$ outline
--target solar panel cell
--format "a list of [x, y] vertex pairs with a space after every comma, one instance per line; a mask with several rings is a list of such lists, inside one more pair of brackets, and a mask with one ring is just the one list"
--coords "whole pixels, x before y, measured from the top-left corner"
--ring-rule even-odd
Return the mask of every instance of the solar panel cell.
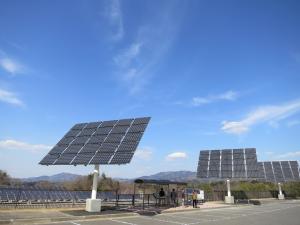
[[80, 137], [83, 136], [88, 136], [88, 137], [92, 135], [96, 130], [98, 128], [85, 128], [85, 130], [84, 128], [78, 136]]
[[112, 120], [110, 121], [103, 121], [101, 125], [100, 124], [101, 129], [103, 127], [112, 127], [119, 121], [117, 120]]
[[90, 164], [109, 164], [110, 158], [112, 157], [113, 153], [114, 152], [97, 152], [91, 161]]
[[125, 134], [129, 127], [130, 126], [115, 126], [111, 131], [111, 133], [114, 133], [119, 134], [117, 133]]
[[145, 128], [146, 130], [147, 124], [136, 124], [138, 125], [133, 125], [129, 128], [128, 132], [134, 133], [139, 132], [144, 132]]
[[80, 130], [84, 128], [87, 124], [88, 123], [78, 123], [80, 124], [76, 124], [70, 129], [75, 130]]
[[75, 137], [82, 131], [80, 130], [75, 130], [71, 129], [65, 136], [66, 137]]
[[134, 126], [136, 124], [148, 124], [150, 120], [150, 117], [146, 117], [142, 118], [135, 118], [133, 122]]
[[95, 154], [96, 153], [79, 153], [79, 155], [78, 153], [74, 159], [71, 164], [74, 165], [79, 165], [79, 164], [83, 165], [87, 165], [92, 158]]
[[119, 144], [117, 143], [107, 143], [105, 142], [100, 146], [99, 151], [100, 152], [111, 152], [113, 153], [117, 148]]
[[79, 152], [79, 151], [82, 147], [82, 145], [71, 145], [63, 152], [66, 153], [74, 153], [75, 154]]
[[54, 154], [50, 155], [52, 154], [48, 154], [41, 160], [41, 164], [42, 163], [46, 165], [50, 165], [54, 163], [55, 161], [59, 156], [59, 154]]
[[125, 164], [130, 162], [132, 158], [134, 153], [125, 153], [117, 152], [113, 157], [110, 163], [111, 164]]
[[56, 160], [55, 164], [58, 165], [66, 165], [70, 164], [72, 160], [73, 160], [76, 155], [77, 154], [68, 154], [62, 153], [64, 154], [61, 154], [59, 158]]
[[94, 134], [95, 135], [105, 135], [109, 134], [113, 127], [112, 126], [108, 126], [106, 127], [102, 127], [98, 128]]
[[133, 119], [121, 119], [123, 120], [119, 120], [117, 123], [118, 127], [120, 125], [121, 126], [125, 125], [129, 127], [130, 124], [132, 123]]
[[95, 129], [99, 126], [101, 126], [99, 125], [103, 122], [91, 122], [87, 124], [85, 128], [88, 129]]
[[141, 133], [127, 133], [124, 138], [123, 141], [126, 142], [138, 142], [140, 141], [143, 134]]
[[76, 138], [74, 137], [65, 137], [61, 139], [58, 143], [58, 145], [68, 145]]
[[89, 143], [85, 145], [85, 147], [84, 145], [80, 151], [80, 153], [95, 153], [100, 147], [100, 145], [98, 144], [91, 144]]
[[118, 152], [131, 152], [135, 151], [135, 150], [137, 147], [138, 143], [136, 142], [122, 142], [117, 151]]
[[105, 141], [105, 142], [116, 143], [120, 143], [122, 139], [124, 136], [124, 134], [114, 134], [110, 133], [107, 137]]
[[57, 145], [48, 153], [51, 154], [59, 154], [63, 152], [68, 146], [69, 145]]
[[77, 137], [72, 143], [72, 145], [81, 145], [82, 146], [88, 141], [89, 137], [87, 136], [80, 136], [82, 137]]

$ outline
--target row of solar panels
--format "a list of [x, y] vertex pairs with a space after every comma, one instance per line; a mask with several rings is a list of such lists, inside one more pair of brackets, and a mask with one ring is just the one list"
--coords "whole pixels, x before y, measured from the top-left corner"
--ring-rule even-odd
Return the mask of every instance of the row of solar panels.
[[[21, 190], [13, 188], [0, 188], [0, 202], [6, 202], [11, 201], [15, 202], [22, 201], [44, 201], [48, 200], [55, 201], [78, 201], [85, 200], [90, 197], [91, 193], [90, 191], [69, 191], [63, 190], [65, 191], [43, 190]], [[116, 199], [116, 193], [114, 192], [98, 192], [97, 194], [97, 198], [102, 199], [109, 199], [113, 200]], [[122, 194], [122, 199], [126, 198], [131, 199], [133, 195], [129, 194]], [[138, 194], [136, 197], [139, 198]]]
[[205, 150], [200, 152], [197, 174], [197, 177], [206, 179], [213, 178], [224, 179], [228, 178], [245, 179], [256, 179], [274, 182], [283, 182], [288, 181], [299, 180], [299, 167], [297, 161], [269, 162], [257, 162], [256, 148], [247, 148], [245, 149], [236, 149], [214, 150]]
[[125, 164], [130, 162], [148, 124], [150, 120], [150, 117], [145, 117], [143, 118], [127, 119], [107, 121], [100, 122], [82, 123], [74, 125], [57, 144], [50, 151], [42, 160], [39, 164], [46, 165], [76, 165], [81, 164], [85, 165], [92, 164]]
[[300, 179], [299, 176], [299, 166], [297, 161], [273, 161], [271, 162], [258, 162], [260, 176], [263, 180], [271, 182], [280, 182], [297, 181]]

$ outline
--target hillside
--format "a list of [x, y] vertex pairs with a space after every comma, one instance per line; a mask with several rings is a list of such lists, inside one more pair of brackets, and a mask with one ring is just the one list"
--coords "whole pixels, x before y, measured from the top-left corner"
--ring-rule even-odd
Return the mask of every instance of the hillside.
[[74, 174], [68, 173], [61, 173], [50, 176], [40, 176], [36, 177], [22, 178], [20, 179], [24, 182], [34, 182], [41, 181], [58, 182], [69, 181], [73, 181], [79, 177], [81, 177], [81, 175]]
[[170, 171], [168, 172], [162, 172], [148, 176], [143, 176], [139, 178], [142, 179], [150, 179], [163, 180], [180, 181], [191, 181], [196, 179], [196, 172], [188, 171]]

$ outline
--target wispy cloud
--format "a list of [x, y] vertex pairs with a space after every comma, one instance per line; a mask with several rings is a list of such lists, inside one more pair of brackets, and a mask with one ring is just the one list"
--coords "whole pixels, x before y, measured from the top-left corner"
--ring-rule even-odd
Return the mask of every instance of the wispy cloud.
[[286, 160], [294, 160], [298, 158], [300, 158], [300, 151], [296, 151], [294, 152], [290, 152], [278, 155], [277, 157], [276, 155], [276, 158]]
[[20, 63], [15, 60], [11, 58], [5, 57], [1, 57], [0, 60], [0, 67], [7, 72], [13, 75], [23, 73], [25, 72], [24, 66], [20, 64]]
[[13, 105], [23, 107], [25, 105], [22, 101], [22, 100], [19, 99], [15, 93], [5, 90], [0, 88], [0, 101]]
[[113, 41], [118, 41], [122, 39], [124, 35], [123, 19], [120, 0], [112, 0], [108, 2], [107, 8], [105, 14], [109, 22], [109, 24], [111, 28], [111, 36]]
[[6, 140], [0, 140], [0, 150], [20, 150], [32, 152], [37, 152], [49, 150], [51, 149], [51, 146], [40, 144], [32, 144], [21, 141], [10, 139]]
[[211, 95], [204, 97], [194, 97], [192, 100], [192, 105], [195, 106], [200, 106], [202, 105], [211, 103], [219, 101], [232, 101], [236, 100], [239, 96], [239, 93], [231, 90], [228, 91], [217, 95]]
[[247, 132], [250, 128], [251, 127], [257, 124], [267, 122], [267, 123], [278, 122], [281, 120], [286, 118], [294, 114], [299, 113], [300, 109], [300, 99], [280, 105], [261, 106], [256, 109], [248, 114], [245, 118], [239, 121], [224, 121], [222, 122], [222, 126], [221, 128], [224, 132], [234, 134], [241, 134]]
[[117, 52], [113, 60], [116, 66], [116, 70], [115, 71], [122, 84], [128, 88], [130, 93], [133, 94], [137, 93], [142, 90], [150, 81], [151, 77], [155, 76], [161, 62], [172, 45], [179, 27], [180, 21], [180, 12], [176, 12], [176, 17], [175, 12], [177, 8], [173, 2], [165, 6], [163, 6], [156, 10], [155, 15], [149, 20], [137, 27], [136, 32], [132, 39], [126, 47]]
[[172, 153], [167, 155], [166, 158], [167, 161], [172, 161], [178, 159], [185, 159], [187, 158], [187, 154], [184, 152], [174, 152]]
[[115, 62], [117, 66], [124, 67], [128, 66], [135, 58], [139, 55], [142, 44], [142, 43], [137, 42], [132, 44], [130, 44], [132, 45], [128, 48], [122, 51], [121, 52], [121, 53], [116, 56], [115, 55], [114, 62]]
[[150, 147], [146, 147], [138, 149], [135, 153], [135, 157], [140, 158], [138, 159], [148, 160], [152, 158], [153, 153], [153, 149]]
[[26, 69], [24, 65], [19, 62], [15, 59], [11, 57], [4, 51], [0, 49], [0, 69], [1, 69], [10, 74], [13, 75], [19, 74], [26, 73]]

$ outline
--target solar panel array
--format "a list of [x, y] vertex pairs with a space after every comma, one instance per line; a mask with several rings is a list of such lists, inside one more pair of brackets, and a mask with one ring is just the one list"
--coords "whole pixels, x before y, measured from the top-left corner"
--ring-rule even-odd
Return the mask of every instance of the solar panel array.
[[300, 180], [299, 175], [299, 166], [297, 161], [273, 161], [269, 162], [258, 162], [259, 168], [260, 173], [262, 178], [266, 181], [271, 182], [283, 182], [294, 181], [298, 181]]
[[116, 120], [85, 123], [80, 123], [73, 126], [65, 135], [50, 151], [41, 161], [40, 164], [45, 165], [76, 165], [80, 164], [84, 165], [93, 164], [125, 164], [130, 162], [146, 128], [150, 120], [150, 117], [142, 117], [144, 118], [126, 119]]
[[231, 178], [244, 179], [259, 178], [259, 171], [257, 162], [256, 149], [254, 148], [247, 148], [245, 149], [235, 149], [213, 150], [206, 150], [200, 151], [199, 161], [198, 164], [197, 177], [202, 178]]

